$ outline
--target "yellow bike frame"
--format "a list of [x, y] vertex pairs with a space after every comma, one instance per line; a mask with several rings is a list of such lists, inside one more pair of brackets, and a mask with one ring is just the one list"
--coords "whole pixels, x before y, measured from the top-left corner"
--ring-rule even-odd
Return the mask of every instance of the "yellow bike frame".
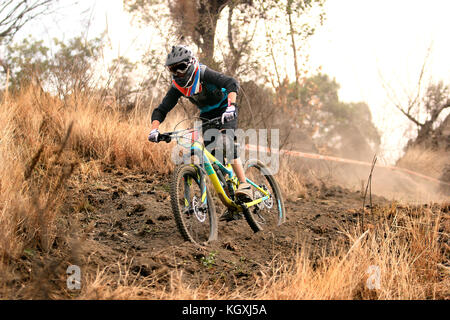
[[[233, 183], [234, 190], [237, 187], [238, 181], [232, 169], [231, 164], [229, 164], [225, 167], [205, 148], [203, 144], [199, 143], [198, 141], [194, 141], [190, 148], [195, 154], [199, 154], [194, 151], [200, 151], [202, 157], [204, 168], [212, 183], [222, 203], [229, 208], [233, 208], [239, 211], [243, 211], [242, 205], [238, 204], [228, 197], [212, 165], [212, 164], [216, 164], [221, 170], [228, 174]], [[243, 204], [248, 208], [252, 206], [256, 205], [268, 199], [270, 195], [268, 191], [263, 189], [256, 184], [248, 178], [246, 178], [246, 181], [262, 193], [262, 197]], [[206, 198], [206, 189], [202, 195], [202, 200]]]

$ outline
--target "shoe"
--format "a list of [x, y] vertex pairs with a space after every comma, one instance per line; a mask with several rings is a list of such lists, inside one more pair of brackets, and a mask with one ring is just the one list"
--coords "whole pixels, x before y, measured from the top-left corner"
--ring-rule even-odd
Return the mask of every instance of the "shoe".
[[243, 218], [243, 217], [242, 213], [234, 211], [226, 210], [221, 216], [219, 220], [221, 221], [225, 221], [229, 222], [235, 220], [239, 220]]
[[240, 183], [235, 193], [236, 197], [237, 198], [241, 201], [245, 202], [252, 201], [253, 197], [253, 196], [250, 184], [248, 183]]

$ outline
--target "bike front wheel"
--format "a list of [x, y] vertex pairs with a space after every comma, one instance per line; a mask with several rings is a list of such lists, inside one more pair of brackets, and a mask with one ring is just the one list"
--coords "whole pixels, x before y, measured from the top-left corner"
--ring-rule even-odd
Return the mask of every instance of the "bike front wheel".
[[258, 204], [244, 210], [244, 215], [248, 223], [254, 232], [256, 232], [279, 226], [286, 221], [286, 214], [281, 189], [271, 171], [265, 164], [258, 160], [250, 159], [244, 164], [245, 176], [252, 181], [253, 201], [264, 196], [262, 191], [255, 187], [255, 185], [269, 193], [269, 197]]
[[199, 167], [191, 165], [182, 165], [175, 168], [172, 179], [170, 195], [172, 208], [178, 229], [185, 240], [201, 245], [217, 239], [218, 229], [216, 212], [214, 203], [211, 198], [206, 183], [202, 182], [202, 176]]

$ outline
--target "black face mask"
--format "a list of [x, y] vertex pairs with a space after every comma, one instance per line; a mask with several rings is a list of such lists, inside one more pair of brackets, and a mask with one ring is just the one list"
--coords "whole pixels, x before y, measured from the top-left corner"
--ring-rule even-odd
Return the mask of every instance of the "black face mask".
[[178, 85], [182, 87], [184, 87], [188, 86], [189, 82], [192, 82], [194, 77], [195, 65], [196, 64], [191, 64], [187, 69], [187, 70], [184, 74], [179, 76], [175, 75], [173, 75], [173, 79], [176, 83]]

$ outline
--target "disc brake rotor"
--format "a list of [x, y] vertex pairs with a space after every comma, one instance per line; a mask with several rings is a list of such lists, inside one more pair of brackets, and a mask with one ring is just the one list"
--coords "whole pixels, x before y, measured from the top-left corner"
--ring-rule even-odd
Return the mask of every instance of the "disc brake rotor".
[[192, 207], [195, 215], [198, 221], [203, 222], [201, 223], [205, 222], [206, 218], [206, 211], [202, 206], [202, 204], [196, 196], [194, 196], [192, 200]]
[[[261, 202], [257, 205], [258, 209], [262, 210], [265, 207], [269, 209], [271, 209], [273, 206], [273, 198], [269, 191], [269, 198]], [[263, 194], [258, 190], [256, 191], [255, 192], [255, 199], [262, 197], [263, 197]], [[266, 191], [268, 191], [268, 190], [267, 186], [263, 184], [262, 186], [260, 187]]]
[[[257, 199], [263, 197], [263, 194], [258, 190], [257, 189], [254, 193], [254, 199]], [[259, 202], [261, 203], [256, 204], [256, 207], [260, 210], [264, 209], [264, 201]]]

